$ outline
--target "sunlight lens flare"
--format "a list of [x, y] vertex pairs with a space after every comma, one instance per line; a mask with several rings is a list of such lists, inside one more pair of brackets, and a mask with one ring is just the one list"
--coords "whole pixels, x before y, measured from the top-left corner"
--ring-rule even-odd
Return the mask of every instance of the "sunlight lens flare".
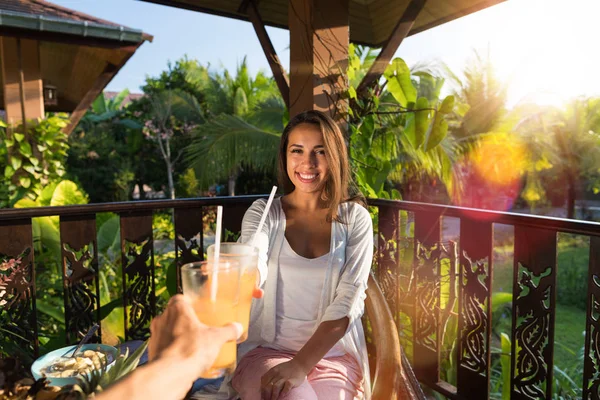
[[514, 135], [503, 133], [490, 133], [473, 147], [456, 166], [456, 175], [458, 184], [453, 196], [454, 204], [463, 207], [476, 208], [500, 211], [506, 211], [510, 209], [520, 192], [523, 176], [526, 170], [527, 157], [525, 148]]

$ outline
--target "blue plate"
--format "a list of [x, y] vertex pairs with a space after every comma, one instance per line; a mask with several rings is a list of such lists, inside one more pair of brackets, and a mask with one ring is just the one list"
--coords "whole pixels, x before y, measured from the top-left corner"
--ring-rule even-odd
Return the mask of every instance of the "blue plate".
[[[36, 380], [43, 377], [41, 372], [48, 366], [55, 362], [58, 359], [66, 355], [71, 355], [76, 347], [75, 345], [71, 346], [65, 347], [50, 352], [45, 355], [40, 357], [32, 364], [31, 371], [33, 376]], [[109, 364], [107, 365], [107, 369], [111, 368], [120, 352], [115, 347], [102, 344], [84, 344], [78, 353], [79, 354], [83, 353], [86, 350], [93, 350], [102, 352], [106, 354], [109, 360]], [[78, 376], [65, 378], [46, 377], [52, 386], [63, 386], [72, 385], [78, 383]]]

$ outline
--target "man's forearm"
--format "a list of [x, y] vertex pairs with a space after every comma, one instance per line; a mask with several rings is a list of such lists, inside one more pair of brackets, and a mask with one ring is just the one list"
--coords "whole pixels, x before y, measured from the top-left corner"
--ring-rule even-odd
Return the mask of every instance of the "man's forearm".
[[164, 400], [179, 400], [185, 397], [187, 392], [197, 377], [191, 375], [190, 371], [195, 370], [186, 365], [186, 361], [173, 358], [163, 358], [152, 362], [135, 370], [122, 380], [112, 386], [98, 396], [96, 400], [117, 400], [121, 399], [134, 400], [146, 400], [152, 398]]
[[349, 318], [345, 317], [341, 319], [333, 321], [326, 321], [321, 323], [315, 332], [294, 358], [294, 361], [298, 363], [307, 374], [327, 353], [345, 334], [349, 323]]

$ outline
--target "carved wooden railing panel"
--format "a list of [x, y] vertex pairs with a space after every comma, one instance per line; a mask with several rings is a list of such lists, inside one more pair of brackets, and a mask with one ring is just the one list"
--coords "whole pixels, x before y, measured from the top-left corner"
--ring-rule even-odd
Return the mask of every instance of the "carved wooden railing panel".
[[515, 231], [513, 296], [513, 308], [511, 374], [511, 399], [552, 399], [552, 387], [554, 340], [555, 295], [556, 287], [556, 231], [516, 226]]
[[415, 251], [414, 262], [415, 284], [415, 305], [413, 325], [413, 353], [415, 374], [419, 379], [433, 384], [440, 380], [439, 368], [440, 362], [440, 333], [439, 329], [440, 287], [441, 226], [439, 213], [415, 212]]
[[588, 272], [588, 283], [587, 306], [586, 327], [584, 361], [583, 399], [588, 400], [600, 400], [600, 237], [596, 236], [592, 236], [590, 240], [590, 264]]
[[14, 344], [16, 351], [23, 351], [27, 357], [37, 356], [39, 350], [38, 331], [36, 315], [36, 300], [33, 237], [31, 219], [19, 219], [4, 221], [0, 220], [0, 328], [0, 343], [4, 348]]
[[203, 212], [202, 208], [187, 209], [175, 210], [174, 224], [175, 230], [175, 241], [177, 272], [177, 289], [178, 293], [182, 293], [181, 274], [181, 266], [187, 263], [203, 260], [204, 256], [203, 250], [204, 246], [203, 225]]
[[[393, 208], [381, 208], [379, 212], [378, 236], [376, 257], [377, 261], [376, 268], [376, 276], [385, 298], [391, 310], [398, 310], [399, 304], [398, 260], [399, 254], [397, 246], [398, 242], [398, 210]], [[398, 312], [392, 313], [398, 326]]]
[[[65, 312], [66, 336], [68, 344], [78, 342], [87, 332], [95, 322], [100, 320], [100, 297], [98, 275], [98, 253], [96, 229], [96, 219], [95, 214], [79, 216], [66, 216], [60, 218], [60, 232]], [[99, 342], [101, 335], [101, 328], [92, 337], [91, 342]]]
[[156, 312], [156, 302], [154, 278], [154, 259], [152, 221], [152, 213], [147, 211], [140, 212], [122, 213], [120, 217], [121, 227], [121, 245], [123, 280], [123, 303], [125, 311], [129, 305], [131, 310], [125, 316], [125, 339], [146, 339], [149, 335], [149, 328], [151, 320]]
[[461, 396], [485, 399], [489, 398], [491, 351], [490, 353], [491, 333], [491, 317], [492, 247], [492, 224], [488, 222], [480, 222], [467, 219], [462, 219], [460, 227], [460, 259], [461, 269], [459, 303], [459, 319], [458, 330], [459, 334], [458, 347], [457, 393]]

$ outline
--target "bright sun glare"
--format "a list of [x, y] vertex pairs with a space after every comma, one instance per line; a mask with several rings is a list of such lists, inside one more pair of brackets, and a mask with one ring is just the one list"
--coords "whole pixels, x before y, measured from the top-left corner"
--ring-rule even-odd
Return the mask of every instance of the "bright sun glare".
[[[511, 11], [518, 10], [509, 14], [500, 8], [506, 5], [499, 5], [494, 20], [494, 27], [488, 27], [491, 36], [489, 42], [492, 61], [499, 77], [509, 83], [509, 106], [523, 101], [541, 104], [559, 105], [570, 98], [581, 95], [600, 95], [600, 80], [595, 78], [600, 60], [600, 54], [597, 50], [597, 18], [600, 13], [600, 0], [508, 0], [512, 7]], [[487, 11], [493, 16], [495, 6]]]

